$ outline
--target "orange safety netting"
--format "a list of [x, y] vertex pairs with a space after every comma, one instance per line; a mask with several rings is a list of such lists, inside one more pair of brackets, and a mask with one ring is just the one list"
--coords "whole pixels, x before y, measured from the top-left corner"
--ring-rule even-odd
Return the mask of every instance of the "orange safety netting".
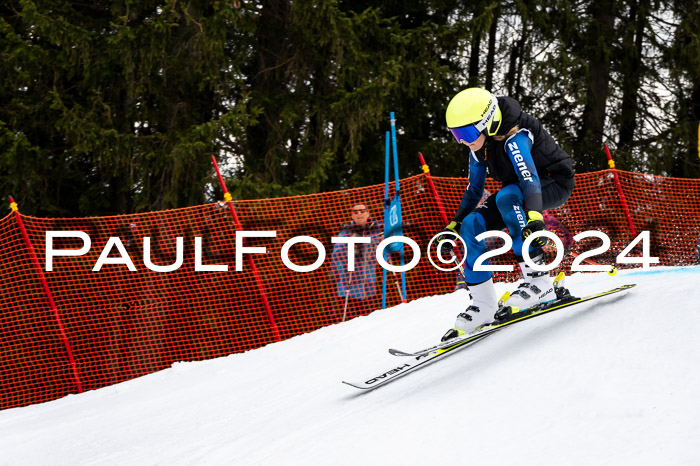
[[[54, 315], [14, 214], [0, 221], [0, 409], [46, 401], [77, 392], [78, 382], [84, 390], [103, 387], [169, 367], [173, 362], [203, 360], [260, 347], [279, 338], [286, 339], [339, 321], [345, 308], [345, 295], [335, 287], [331, 237], [338, 235], [351, 218], [351, 206], [363, 202], [376, 220], [383, 221], [383, 184], [359, 189], [287, 198], [233, 202], [244, 231], [276, 231], [276, 238], [247, 239], [246, 246], [267, 247], [267, 253], [252, 255], [261, 279], [259, 287], [247, 261], [242, 261], [243, 271], [236, 271], [235, 227], [225, 202], [159, 212], [99, 218], [54, 219], [21, 216], [56, 304]], [[700, 180], [677, 179], [618, 171], [636, 231], [651, 231], [651, 255], [660, 258], [661, 265], [691, 265], [697, 263], [696, 246], [700, 229]], [[615, 186], [612, 170], [576, 175], [577, 186], [571, 199], [561, 208], [550, 212], [573, 234], [592, 229], [604, 232], [613, 241], [610, 251], [590, 259], [612, 265], [618, 253], [634, 239]], [[437, 271], [424, 256], [429, 239], [444, 227], [425, 174], [401, 180], [403, 234], [419, 244], [423, 255], [417, 266], [406, 273], [408, 300], [455, 290], [456, 273]], [[315, 237], [324, 245], [327, 255], [322, 267], [304, 273], [291, 271], [282, 263], [280, 250], [287, 240], [300, 235]], [[92, 248], [83, 256], [53, 258], [53, 271], [45, 271], [46, 231], [83, 231], [90, 236]], [[468, 180], [461, 178], [432, 178], [449, 217], [455, 211]], [[92, 270], [110, 237], [118, 237], [137, 270], [130, 272], [125, 265], [105, 264], [98, 273]], [[184, 264], [175, 271], [160, 273], [144, 266], [144, 237], [151, 238], [151, 261], [158, 266], [174, 264], [176, 237], [184, 238]], [[367, 313], [381, 306], [382, 268], [374, 266], [375, 286], [364, 289], [366, 306], [347, 317]], [[288, 257], [298, 265], [312, 264], [318, 256], [316, 248], [306, 242], [292, 247]], [[202, 264], [228, 264], [228, 271], [195, 271], [194, 237], [202, 237]], [[388, 272], [387, 307], [400, 303], [400, 276]], [[55, 238], [54, 249], [78, 249], [84, 244], [80, 238]], [[571, 247], [579, 253], [598, 246], [600, 240], [588, 239]], [[496, 272], [495, 280], [516, 280], [516, 273]], [[512, 252], [499, 257], [497, 263], [513, 262]], [[71, 367], [65, 342], [74, 354], [75, 366]], [[487, 190], [495, 193], [498, 184], [488, 179]], [[560, 266], [564, 271], [572, 264], [570, 256]], [[259, 289], [263, 288], [269, 307], [269, 314]], [[406, 264], [412, 257], [411, 249], [406, 247]], [[111, 257], [120, 256], [114, 247]]]

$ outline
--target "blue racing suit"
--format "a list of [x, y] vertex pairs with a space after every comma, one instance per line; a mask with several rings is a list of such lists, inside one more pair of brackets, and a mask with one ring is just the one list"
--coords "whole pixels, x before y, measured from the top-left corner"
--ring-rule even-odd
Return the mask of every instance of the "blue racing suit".
[[[516, 101], [506, 97], [499, 97], [499, 105], [503, 115], [499, 134], [510, 132], [510, 128], [517, 127], [518, 131], [500, 141], [488, 136], [483, 148], [476, 152], [470, 152], [469, 183], [453, 220], [462, 222], [460, 232], [467, 246], [465, 276], [467, 284], [478, 284], [491, 278], [492, 271], [473, 271], [476, 259], [487, 251], [485, 241], [476, 242], [475, 237], [486, 231], [507, 229], [513, 241], [513, 249], [518, 261], [522, 261], [523, 249], [522, 230], [526, 225], [529, 211], [541, 212], [564, 204], [571, 194], [574, 186], [574, 174], [570, 158], [554, 141], [535, 118], [522, 112]], [[484, 190], [487, 171], [495, 179], [503, 184], [502, 188], [479, 205]], [[531, 247], [531, 256], [536, 255], [535, 248]]]

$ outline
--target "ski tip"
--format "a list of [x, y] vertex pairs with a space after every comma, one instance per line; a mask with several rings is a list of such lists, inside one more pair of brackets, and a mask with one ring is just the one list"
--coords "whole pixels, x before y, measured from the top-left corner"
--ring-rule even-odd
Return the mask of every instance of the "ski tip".
[[418, 358], [426, 355], [438, 349], [440, 349], [441, 345], [437, 345], [430, 348], [415, 352], [405, 352], [400, 350], [394, 349], [389, 349], [389, 353], [394, 356], [403, 357], [413, 357]]
[[617, 268], [613, 266], [611, 266], [611, 269], [606, 273], [611, 276], [615, 276], [617, 273]]
[[364, 390], [371, 388], [371, 387], [364, 386], [361, 384], [346, 381], [342, 381], [342, 383], [357, 389]]

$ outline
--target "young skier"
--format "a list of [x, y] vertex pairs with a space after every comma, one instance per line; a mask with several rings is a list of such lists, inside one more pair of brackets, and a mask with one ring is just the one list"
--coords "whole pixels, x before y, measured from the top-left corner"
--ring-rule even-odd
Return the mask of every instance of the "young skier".
[[[493, 319], [498, 300], [490, 271], [474, 271], [474, 263], [486, 250], [484, 241], [478, 242], [474, 238], [485, 231], [508, 229], [513, 241], [513, 248], [524, 279], [504, 305], [524, 309], [540, 302], [554, 299], [553, 281], [547, 272], [536, 271], [525, 263], [523, 257], [523, 240], [532, 233], [547, 229], [541, 212], [564, 205], [574, 189], [574, 172], [570, 156], [560, 148], [536, 118], [522, 111], [518, 102], [509, 97], [497, 97], [487, 90], [476, 88], [469, 88], [458, 93], [449, 104], [446, 111], [447, 125], [457, 142], [469, 147], [469, 183], [453, 219], [443, 232], [459, 234], [467, 245], [466, 261], [464, 266], [466, 282], [472, 298], [472, 304], [457, 316], [455, 326], [442, 337], [443, 341], [462, 335]], [[546, 237], [538, 237], [530, 245], [529, 256], [535, 264], [543, 264], [544, 256], [542, 247], [548, 243]], [[487, 172], [503, 186], [477, 207], [483, 193]], [[443, 256], [451, 252], [451, 243], [439, 242]]]

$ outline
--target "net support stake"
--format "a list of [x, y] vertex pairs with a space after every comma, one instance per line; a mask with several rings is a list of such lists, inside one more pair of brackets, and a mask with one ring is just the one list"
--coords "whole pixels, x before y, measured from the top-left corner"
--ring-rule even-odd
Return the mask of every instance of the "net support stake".
[[[268, 300], [263, 283], [252, 256], [249, 253], [247, 256], [248, 262], [255, 279], [256, 284], [262, 300], [275, 340], [276, 341], [281, 341], [281, 337]], [[214, 166], [221, 186], [224, 193], [224, 198], [226, 201], [233, 218], [236, 230], [242, 231], [242, 226], [237, 215], [233, 204], [232, 197], [228, 191], [223, 178], [220, 172], [215, 156], [211, 155], [211, 159]]]
[[622, 206], [631, 232], [633, 237], [637, 236], [636, 230], [629, 211], [627, 202], [623, 192], [615, 166], [614, 162], [607, 144], [605, 144], [604, 147], [608, 162], [609, 167], [612, 171], [617, 190], [620, 197]]
[[[438, 193], [431, 177], [429, 168], [421, 152], [418, 153], [419, 160], [421, 164], [421, 168], [425, 175], [432, 193], [435, 199], [444, 225], [447, 226], [449, 223], [447, 215]], [[466, 277], [463, 265], [458, 267], [460, 273], [466, 282]], [[453, 250], [452, 253], [458, 262], [461, 262], [461, 258], [459, 253]]]
[[440, 214], [444, 225], [446, 226], [449, 222], [444, 208], [440, 198], [434, 185], [430, 172], [429, 168], [425, 160], [423, 155], [419, 151], [418, 156], [421, 164], [421, 168], [424, 173], [430, 187], [432, 193], [437, 203]]
[[11, 208], [17, 221], [18, 225], [32, 261], [35, 269], [38, 275], [49, 304], [51, 308], [67, 353], [78, 393], [82, 393], [83, 389], [72, 350], [66, 333], [57, 307], [38, 259], [35, 251], [29, 237], [18, 209], [18, 206], [11, 195], [9, 198]]

